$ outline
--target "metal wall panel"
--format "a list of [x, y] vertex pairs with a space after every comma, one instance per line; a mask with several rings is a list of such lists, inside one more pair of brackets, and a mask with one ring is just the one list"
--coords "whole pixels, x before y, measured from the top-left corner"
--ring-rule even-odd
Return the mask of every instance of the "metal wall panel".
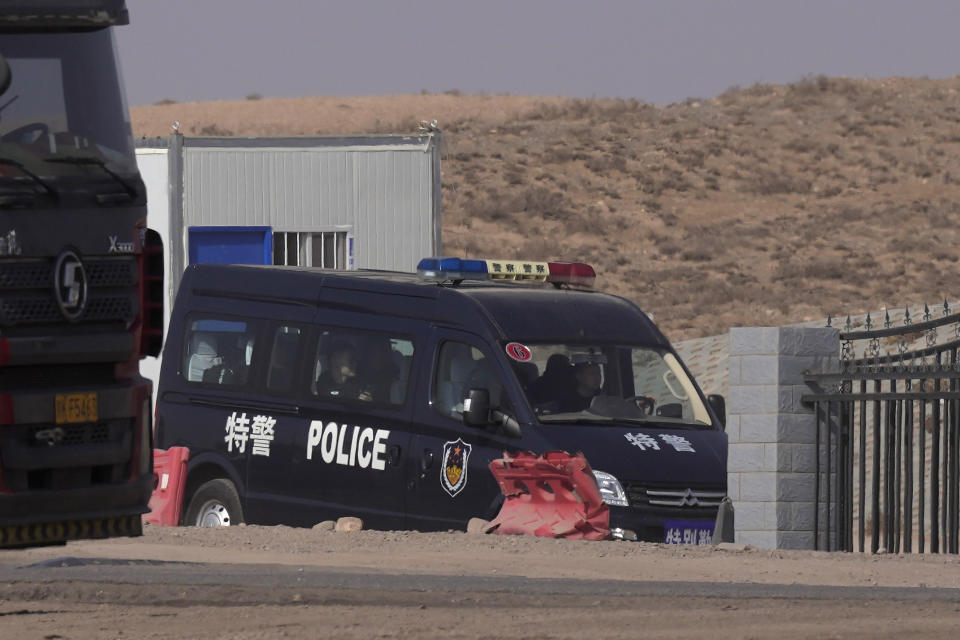
[[356, 267], [412, 271], [420, 258], [431, 254], [434, 243], [434, 221], [433, 148], [421, 144], [354, 146], [324, 148], [204, 147], [184, 146], [184, 226], [270, 226], [276, 231], [320, 231], [349, 227], [355, 238], [355, 263]]
[[358, 245], [356, 253], [358, 264], [369, 268], [414, 271], [420, 258], [431, 255], [433, 239], [431, 158], [428, 153], [390, 152], [355, 155], [359, 183], [357, 191], [357, 221], [355, 229]]

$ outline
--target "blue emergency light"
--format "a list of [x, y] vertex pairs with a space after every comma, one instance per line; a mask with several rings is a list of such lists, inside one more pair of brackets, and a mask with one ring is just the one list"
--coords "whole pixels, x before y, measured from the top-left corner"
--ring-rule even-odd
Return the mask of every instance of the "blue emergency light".
[[482, 260], [470, 259], [463, 259], [455, 257], [432, 257], [422, 259], [417, 266], [417, 272], [424, 279], [440, 281], [467, 280], [485, 280], [489, 279], [486, 262]]

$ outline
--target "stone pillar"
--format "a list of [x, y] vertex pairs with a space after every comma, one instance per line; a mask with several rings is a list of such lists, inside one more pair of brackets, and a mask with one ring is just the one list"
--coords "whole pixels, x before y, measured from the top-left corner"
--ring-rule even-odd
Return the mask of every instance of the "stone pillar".
[[803, 379], [805, 371], [823, 372], [837, 370], [840, 350], [838, 330], [833, 328], [763, 327], [731, 329], [729, 351], [730, 384], [727, 402], [727, 432], [729, 439], [728, 492], [736, 508], [736, 542], [772, 549], [814, 549], [814, 534], [816, 439], [816, 423], [813, 408], [802, 405], [800, 397], [810, 392]]

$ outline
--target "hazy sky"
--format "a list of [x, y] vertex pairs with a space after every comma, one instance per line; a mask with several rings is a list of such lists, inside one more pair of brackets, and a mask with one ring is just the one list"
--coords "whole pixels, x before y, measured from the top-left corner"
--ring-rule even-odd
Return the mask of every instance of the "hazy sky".
[[447, 91], [636, 98], [656, 104], [714, 95], [734, 85], [793, 82], [811, 73], [857, 77], [914, 76], [947, 77], [960, 73], [960, 3], [956, 0], [662, 0], [525, 1], [521, 0], [357, 0], [338, 2], [316, 0], [127, 0], [132, 24], [116, 30], [130, 105], [148, 104], [166, 98], [184, 101], [242, 98], [255, 92], [267, 96], [366, 95]]

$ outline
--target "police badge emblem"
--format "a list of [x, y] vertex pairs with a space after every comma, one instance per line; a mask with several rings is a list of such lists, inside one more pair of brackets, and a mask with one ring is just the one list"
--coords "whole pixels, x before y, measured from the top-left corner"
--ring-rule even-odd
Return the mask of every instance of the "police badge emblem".
[[444, 443], [441, 471], [441, 483], [445, 491], [453, 498], [457, 495], [466, 487], [469, 456], [473, 446], [466, 443], [461, 439]]

